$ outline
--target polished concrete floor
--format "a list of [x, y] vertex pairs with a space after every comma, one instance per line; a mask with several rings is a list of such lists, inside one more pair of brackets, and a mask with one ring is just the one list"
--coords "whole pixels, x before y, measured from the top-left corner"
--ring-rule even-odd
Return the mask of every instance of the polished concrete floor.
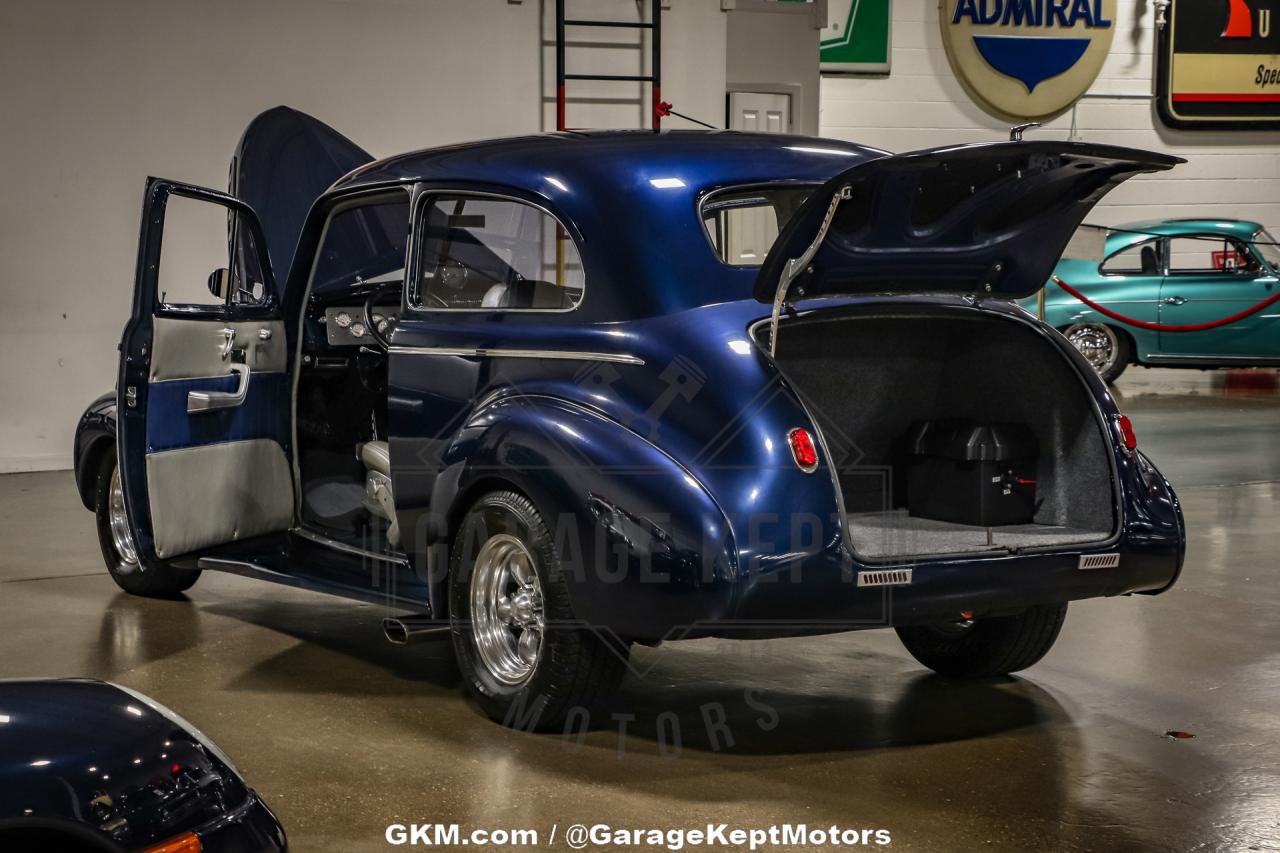
[[[638, 827], [798, 823], [889, 829], [895, 850], [1280, 851], [1280, 397], [1272, 374], [1248, 377], [1134, 369], [1117, 387], [1143, 448], [1180, 488], [1192, 541], [1181, 584], [1164, 596], [1089, 601], [1072, 606], [1058, 645], [1040, 664], [1016, 678], [981, 684], [948, 684], [925, 673], [887, 632], [756, 642], [697, 641], [641, 651], [614, 712], [633, 716], [624, 735], [607, 719], [581, 741], [513, 733], [490, 723], [466, 700], [447, 644], [391, 647], [379, 636], [380, 609], [208, 572], [183, 601], [140, 600], [119, 592], [102, 569], [91, 516], [79, 506], [68, 473], [0, 476], [0, 677], [64, 675], [104, 677], [141, 690], [176, 708], [224, 747], [285, 822], [296, 852], [381, 850], [389, 822], [461, 822], [464, 826], [549, 828], [582, 822]], [[1168, 730], [1192, 732], [1194, 739], [1170, 739]]]

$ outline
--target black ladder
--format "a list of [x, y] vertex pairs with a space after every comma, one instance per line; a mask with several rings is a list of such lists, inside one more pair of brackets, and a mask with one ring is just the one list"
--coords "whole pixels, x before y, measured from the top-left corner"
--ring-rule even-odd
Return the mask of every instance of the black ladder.
[[[652, 129], [657, 132], [660, 128], [662, 115], [666, 115], [670, 107], [661, 101], [661, 0], [648, 0], [650, 7], [650, 21], [634, 22], [576, 19], [567, 19], [565, 15], [565, 0], [556, 0], [556, 44], [557, 130], [564, 131], [569, 129], [566, 122], [566, 110], [567, 106], [566, 81], [583, 80], [651, 83], [651, 109]], [[566, 31], [568, 27], [619, 28], [651, 31], [650, 45], [651, 51], [650, 75], [581, 74], [566, 72]]]

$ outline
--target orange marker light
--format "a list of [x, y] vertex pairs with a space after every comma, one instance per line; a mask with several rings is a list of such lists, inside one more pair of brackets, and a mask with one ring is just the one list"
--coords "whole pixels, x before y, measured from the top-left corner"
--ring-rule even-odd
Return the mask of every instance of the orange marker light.
[[202, 845], [198, 836], [193, 833], [187, 833], [146, 849], [141, 853], [201, 853]]
[[816, 469], [818, 460], [816, 448], [809, 433], [804, 428], [795, 428], [788, 433], [788, 443], [791, 449], [794, 461], [800, 469], [806, 473], [811, 473]]

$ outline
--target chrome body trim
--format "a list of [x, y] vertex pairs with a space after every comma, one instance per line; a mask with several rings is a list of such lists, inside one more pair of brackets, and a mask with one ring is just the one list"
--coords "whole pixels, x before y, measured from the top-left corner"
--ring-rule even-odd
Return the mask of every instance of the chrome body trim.
[[392, 346], [389, 353], [400, 355], [425, 355], [497, 358], [520, 358], [595, 361], [643, 366], [646, 362], [641, 358], [632, 354], [578, 351], [472, 347], [420, 347]]
[[808, 248], [798, 257], [792, 258], [787, 262], [776, 289], [772, 309], [770, 325], [769, 356], [775, 356], [778, 329], [782, 308], [786, 301], [788, 291], [792, 283], [806, 270], [824, 241], [841, 202], [852, 197], [851, 186], [846, 184], [834, 193], [817, 233]]
[[406, 558], [367, 550], [338, 541], [300, 526], [292, 529], [291, 532], [318, 544], [346, 553], [397, 565], [408, 568], [410, 564]]

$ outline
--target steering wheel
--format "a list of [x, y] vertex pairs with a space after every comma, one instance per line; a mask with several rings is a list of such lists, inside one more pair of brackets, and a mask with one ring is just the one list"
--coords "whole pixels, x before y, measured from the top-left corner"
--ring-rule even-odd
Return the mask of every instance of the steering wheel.
[[386, 298], [394, 294], [396, 306], [399, 309], [400, 297], [403, 286], [401, 281], [395, 281], [371, 291], [363, 303], [363, 311], [365, 326], [373, 339], [384, 351], [390, 349], [391, 344], [390, 339], [395, 329], [398, 320], [390, 316], [384, 315], [381, 324], [374, 321], [374, 306], [380, 300], [386, 301]]

